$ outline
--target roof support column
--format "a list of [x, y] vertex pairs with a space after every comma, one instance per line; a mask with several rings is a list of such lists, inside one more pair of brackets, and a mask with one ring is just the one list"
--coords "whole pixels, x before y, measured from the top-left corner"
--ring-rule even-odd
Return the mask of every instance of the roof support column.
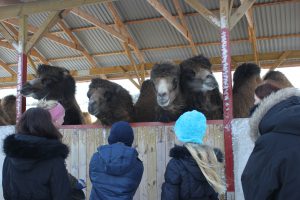
[[230, 35], [229, 19], [229, 4], [227, 0], [220, 0], [220, 15], [221, 37], [221, 41], [222, 63], [222, 73], [223, 95], [223, 106], [224, 118], [223, 122], [224, 128], [224, 138], [225, 154], [225, 158], [226, 168], [225, 168], [227, 188], [227, 199], [234, 199], [234, 182], [233, 159], [232, 136], [232, 128], [231, 124], [233, 117], [232, 95], [231, 66], [230, 40], [229, 33]]
[[24, 83], [26, 82], [27, 78], [27, 56], [25, 52], [27, 33], [27, 16], [23, 15], [20, 19], [19, 37], [18, 56], [18, 62], [17, 81], [17, 94], [16, 105], [17, 121], [19, 120], [23, 112], [25, 112], [26, 108], [26, 98], [21, 95], [21, 90]]

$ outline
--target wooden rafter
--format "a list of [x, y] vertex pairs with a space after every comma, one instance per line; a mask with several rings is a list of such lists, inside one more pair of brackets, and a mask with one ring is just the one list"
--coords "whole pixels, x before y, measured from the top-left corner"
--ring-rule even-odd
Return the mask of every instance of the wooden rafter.
[[113, 0], [46, 0], [42, 1], [38, 1], [23, 3], [0, 7], [0, 20], [15, 17], [37, 13], [49, 11], [54, 11], [71, 8], [80, 6], [86, 4], [98, 3], [102, 3], [107, 2]]
[[28, 55], [27, 58], [29, 62], [29, 63], [34, 71], [36, 72], [37, 70], [36, 64], [34, 63], [30, 55]]
[[[65, 46], [75, 50], [82, 51], [83, 49], [77, 46], [73, 43], [68, 41], [51, 33], [48, 33], [44, 35], [44, 37], [53, 41], [57, 43]], [[9, 19], [4, 21], [13, 25], [19, 26], [19, 24], [17, 20], [15, 19]], [[34, 33], [38, 31], [38, 28], [34, 26], [30, 25], [28, 25], [28, 31], [32, 33]]]
[[[9, 30], [11, 33], [11, 41], [16, 44], [17, 44], [17, 39], [19, 34], [18, 32], [12, 25], [5, 22], [2, 22], [2, 24], [6, 24], [5, 25]], [[32, 50], [31, 48], [30, 54], [33, 56], [38, 58], [41, 62], [45, 64], [49, 64], [47, 60], [34, 48]], [[18, 50], [18, 44], [16, 47], [11, 44], [13, 43], [7, 43], [9, 44], [5, 44], [8, 48], [14, 50]]]
[[286, 51], [282, 53], [278, 59], [274, 64], [269, 70], [271, 71], [279, 67], [286, 59], [291, 53], [293, 51]]
[[13, 77], [17, 75], [15, 71], [14, 71], [4, 62], [0, 59], [0, 66], [6, 70], [7, 72], [11, 74], [12, 77], [13, 75]]
[[[66, 24], [65, 20], [61, 19], [58, 23], [59, 25], [70, 38], [76, 46], [78, 46], [81, 50], [82, 48], [82, 53], [91, 65], [93, 67], [91, 68], [100, 67], [95, 60], [85, 48], [83, 47], [82, 46], [79, 41], [73, 34], [67, 26], [67, 22]], [[107, 79], [105, 75], [101, 75], [101, 78]]]
[[243, 2], [237, 10], [231, 15], [230, 20], [230, 29], [232, 29], [244, 15], [251, 7], [255, 2], [257, 0], [244, 0]]
[[[141, 89], [141, 85], [140, 85], [137, 83], [136, 82], [133, 78], [127, 71], [123, 66], [119, 66], [120, 70], [121, 69], [125, 76], [126, 77], [133, 83], [133, 85], [139, 89]], [[138, 76], [137, 77], [138, 79]]]
[[159, 12], [173, 27], [181, 33], [184, 37], [185, 38], [186, 38], [190, 43], [191, 39], [189, 36], [190, 32], [189, 34], [188, 30], [183, 27], [176, 19], [176, 17], [172, 16], [172, 14], [157, 0], [147, 0], [149, 4]]
[[[254, 24], [253, 15], [253, 11], [251, 7], [245, 14], [248, 24], [248, 28], [249, 40], [252, 45], [252, 47], [254, 58], [255, 63], [258, 64], [258, 57], [257, 42], [255, 29]], [[244, 0], [240, 0], [242, 4], [246, 1]]]
[[33, 36], [31, 38], [27, 43], [25, 49], [25, 53], [29, 52], [34, 45], [38, 42], [49, 29], [57, 23], [60, 18], [60, 15], [61, 11], [54, 11], [49, 14], [47, 18], [39, 28], [37, 32], [35, 32]]
[[132, 42], [127, 40], [129, 39], [124, 35], [118, 32], [111, 27], [100, 21], [98, 19], [84, 11], [77, 8], [71, 10], [72, 14], [73, 14], [90, 23], [98, 27], [112, 36], [119, 40], [123, 42], [128, 42], [129, 45], [132, 46]]
[[195, 43], [193, 41], [192, 34], [187, 25], [187, 23], [184, 16], [183, 12], [181, 8], [178, 0], [173, 0], [174, 5], [177, 12], [182, 25], [187, 31], [189, 33], [188, 36], [190, 38], [189, 42], [194, 56], [198, 54], [198, 52], [195, 46]]
[[220, 28], [220, 21], [218, 17], [209, 10], [203, 6], [200, 2], [193, 0], [185, 0], [185, 2], [191, 6], [193, 8], [200, 14], [209, 22], [213, 25], [218, 28]]
[[[134, 47], [135, 48], [133, 48], [141, 64], [144, 64], [145, 62], [144, 58], [142, 54], [138, 48], [137, 44], [135, 43], [133, 39], [130, 35], [127, 29], [123, 23], [121, 19], [117, 10], [113, 4], [113, 3], [110, 2], [106, 4], [112, 15], [116, 24], [116, 27], [119, 32], [125, 35], [128, 39], [129, 40], [131, 40]], [[139, 72], [136, 68], [136, 65], [134, 60], [132, 56], [127, 42], [123, 42], [123, 46], [128, 57], [132, 65], [135, 66], [135, 70], [139, 85], [141, 85], [144, 79], [145, 73], [144, 69], [142, 73], [143, 74], [141, 79]]]
[[5, 39], [16, 49], [18, 49], [18, 44], [15, 37], [13, 35], [9, 30], [9, 29], [2, 21], [0, 24], [0, 30]]

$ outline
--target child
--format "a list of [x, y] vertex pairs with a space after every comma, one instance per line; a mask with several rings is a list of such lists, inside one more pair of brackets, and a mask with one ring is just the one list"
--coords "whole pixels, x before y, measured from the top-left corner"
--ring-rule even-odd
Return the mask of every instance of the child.
[[132, 200], [141, 180], [143, 172], [143, 165], [141, 161], [138, 157], [138, 153], [135, 149], [131, 147], [134, 139], [133, 131], [129, 123], [122, 121], [113, 123], [108, 140], [109, 145], [105, 145], [98, 147], [97, 152], [93, 156], [90, 162], [90, 166], [89, 171], [92, 184], [92, 188], [90, 200], [98, 200], [102, 199], [115, 200]]
[[[58, 102], [53, 100], [48, 100], [50, 101], [40, 101], [37, 106], [49, 111], [50, 114], [52, 119], [52, 122], [56, 128], [60, 128], [64, 122], [65, 110], [63, 106]], [[69, 173], [68, 174], [70, 184], [71, 182], [72, 196], [72, 200], [83, 200], [85, 199], [85, 195], [83, 191], [81, 190], [84, 189], [86, 186], [85, 181], [82, 179], [77, 180], [74, 176]]]
[[203, 140], [206, 130], [206, 118], [201, 112], [195, 111], [186, 112], [179, 117], [175, 124], [174, 130], [178, 140], [183, 143], [183, 146], [176, 146], [170, 150], [170, 155], [172, 158], [169, 162], [165, 174], [165, 181], [162, 186], [162, 191], [161, 200], [182, 200], [189, 199], [218, 200], [218, 193], [220, 194], [225, 191], [225, 186], [221, 178], [217, 172], [218, 162], [223, 162], [223, 156], [220, 150], [214, 149], [206, 145], [203, 145]]

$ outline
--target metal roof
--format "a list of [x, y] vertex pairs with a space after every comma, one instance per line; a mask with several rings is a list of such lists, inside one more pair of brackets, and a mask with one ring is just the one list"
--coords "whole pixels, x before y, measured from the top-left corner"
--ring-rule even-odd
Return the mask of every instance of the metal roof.
[[[147, 63], [153, 63], [165, 60], [183, 60], [193, 56], [189, 41], [165, 19], [161, 15], [158, 11], [154, 8], [145, 0], [120, 0], [113, 3], [121, 19], [125, 24], [131, 38], [137, 46]], [[300, 51], [300, 3], [292, 0], [257, 0], [255, 5], [252, 7], [254, 26], [256, 32], [258, 53], [267, 53], [282, 52], [291, 50], [296, 51]], [[132, 65], [128, 57], [124, 52], [123, 42], [100, 28], [95, 28], [91, 23], [84, 20], [70, 12], [64, 19], [67, 25], [78, 40], [80, 44], [94, 59], [97, 65], [102, 67], [125, 66]], [[184, 13], [188, 28], [198, 51], [208, 57], [220, 57], [221, 53], [220, 44], [220, 30], [212, 25], [183, 0], [178, 1]], [[75, 44], [70, 48], [51, 39], [44, 37], [34, 47], [50, 64], [60, 66], [72, 70], [86, 70], [91, 69], [92, 65]], [[248, 28], [248, 24], [245, 15], [230, 32], [231, 46], [231, 52], [232, 56], [253, 54], [252, 44], [249, 39]], [[85, 12], [97, 20], [107, 25], [115, 30], [119, 33], [114, 24], [114, 18], [106, 4], [102, 4], [98, 3], [79, 7], [79, 9]], [[17, 61], [17, 52], [0, 46], [0, 59], [15, 69]], [[39, 28], [47, 18], [50, 12], [44, 12], [31, 15], [28, 18], [29, 25]], [[63, 32], [58, 24], [49, 29], [51, 33], [69, 44], [74, 42], [67, 34]], [[202, 5], [211, 10], [218, 17], [219, 0], [198, 0]], [[172, 0], [161, 0], [159, 1], [173, 16], [178, 15]], [[0, 77], [8, 77], [11, 75], [0, 67]], [[234, 0], [233, 13], [240, 4], [240, 0]], [[140, 62], [137, 58], [136, 53], [132, 51], [132, 56], [136, 64]], [[1, 43], [7, 42], [4, 37], [0, 32]], [[31, 68], [28, 72], [32, 73], [34, 72]], [[39, 59], [33, 57], [36, 62]], [[122, 31], [120, 34], [126, 35]], [[180, 22], [179, 17], [176, 21]], [[291, 60], [295, 61], [295, 57]]]

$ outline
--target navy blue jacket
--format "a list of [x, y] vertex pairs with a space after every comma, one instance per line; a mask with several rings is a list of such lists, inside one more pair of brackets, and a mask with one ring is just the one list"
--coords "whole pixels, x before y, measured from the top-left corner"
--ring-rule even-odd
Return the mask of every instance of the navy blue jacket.
[[300, 200], [300, 135], [300, 90], [288, 88], [280, 90], [263, 100], [253, 114], [250, 120], [250, 124], [252, 136], [256, 140], [254, 149], [249, 158], [242, 175], [242, 183], [245, 199], [246, 200]]
[[71, 191], [67, 171], [63, 160], [68, 156], [69, 151], [67, 146], [56, 140], [27, 135], [14, 134], [6, 137], [5, 139], [3, 148], [6, 155], [3, 166], [2, 179], [3, 194], [5, 200], [71, 200]]
[[90, 163], [89, 173], [92, 184], [92, 189], [90, 197], [90, 200], [129, 200], [133, 199], [133, 197], [140, 183], [142, 177], [143, 171], [143, 166], [142, 162], [138, 159], [138, 152], [133, 148], [127, 146], [122, 143], [117, 143], [110, 145], [106, 145], [98, 147], [97, 152], [93, 156]]
[[[162, 186], [162, 190], [161, 199], [164, 200], [218, 200], [218, 195], [211, 186], [210, 186], [202, 172], [193, 158], [189, 152], [186, 147], [176, 146], [170, 150], [170, 156], [173, 157], [169, 162], [166, 169], [165, 176], [165, 181]], [[214, 149], [219, 162], [223, 162], [223, 155], [220, 150]]]

